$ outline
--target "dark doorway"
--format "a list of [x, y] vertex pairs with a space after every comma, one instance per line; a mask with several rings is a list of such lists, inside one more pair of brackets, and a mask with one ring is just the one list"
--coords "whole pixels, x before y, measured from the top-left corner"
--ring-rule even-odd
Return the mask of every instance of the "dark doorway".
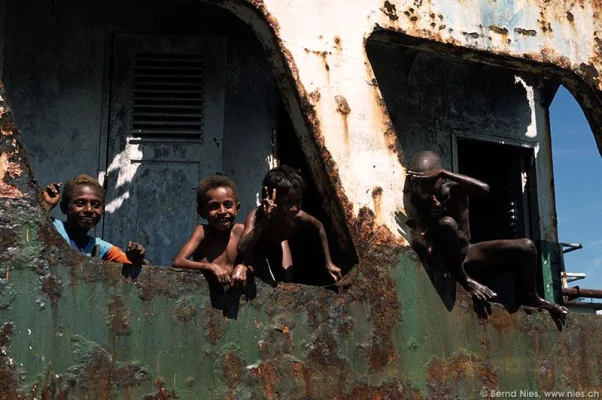
[[533, 149], [528, 148], [468, 139], [457, 139], [458, 169], [459, 173], [478, 179], [490, 185], [490, 194], [485, 197], [471, 197], [469, 205], [472, 243], [498, 239], [531, 238], [531, 221], [533, 214], [530, 206], [531, 194], [534, 190], [535, 180], [534, 158]]
[[[280, 107], [277, 141], [277, 153], [281, 165], [287, 165], [300, 170], [306, 184], [306, 188], [303, 198], [302, 209], [320, 221], [324, 225], [328, 240], [331, 257], [334, 263], [346, 274], [357, 261], [352, 252], [343, 250], [333, 228], [333, 222], [325, 210], [323, 200], [314, 183], [307, 160], [300, 145], [289, 116], [282, 103]], [[325, 269], [324, 256], [318, 232], [304, 231], [298, 233], [289, 240], [294, 266], [294, 282], [310, 285], [329, 286], [335, 283]]]

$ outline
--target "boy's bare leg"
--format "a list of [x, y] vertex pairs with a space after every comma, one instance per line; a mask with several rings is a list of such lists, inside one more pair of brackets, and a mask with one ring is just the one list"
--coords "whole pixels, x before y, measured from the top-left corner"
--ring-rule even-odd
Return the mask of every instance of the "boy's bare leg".
[[293, 263], [292, 256], [288, 242], [289, 241], [284, 241], [281, 243], [282, 255], [282, 266], [284, 273], [283, 275], [284, 281], [288, 283], [293, 282], [293, 270], [292, 265]]
[[534, 243], [529, 239], [514, 239], [512, 240], [497, 240], [478, 243], [470, 246], [463, 266], [469, 271], [478, 271], [487, 274], [492, 274], [499, 271], [487, 271], [487, 269], [499, 265], [503, 265], [515, 272], [518, 287], [517, 294], [522, 297], [525, 305], [547, 309], [554, 317], [568, 314], [568, 308], [550, 302], [540, 297], [537, 292], [536, 285], [537, 261], [537, 250]]
[[458, 231], [458, 226], [455, 220], [450, 217], [444, 217], [439, 222], [438, 243], [435, 245], [439, 248], [439, 252], [448, 269], [457, 282], [469, 292], [473, 296], [480, 300], [489, 300], [497, 295], [487, 287], [477, 282], [466, 274], [463, 263], [465, 256], [460, 246]]

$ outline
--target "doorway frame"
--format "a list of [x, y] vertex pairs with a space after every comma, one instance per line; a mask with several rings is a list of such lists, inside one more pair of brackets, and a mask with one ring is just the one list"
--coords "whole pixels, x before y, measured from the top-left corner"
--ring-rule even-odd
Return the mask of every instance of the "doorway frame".
[[[539, 146], [539, 142], [537, 141], [503, 137], [491, 135], [475, 134], [463, 131], [464, 132], [452, 132], [451, 138], [452, 154], [452, 171], [459, 174], [458, 145], [458, 140], [469, 140], [491, 144], [495, 144], [517, 148], [524, 148], [532, 151], [533, 171], [533, 185], [525, 191], [523, 187], [523, 194], [527, 194], [523, 196], [524, 222], [528, 237], [535, 242], [539, 241], [541, 237], [541, 228], [539, 222], [539, 209], [538, 196], [537, 173], [537, 154]], [[524, 166], [521, 166], [522, 173], [525, 173]]]

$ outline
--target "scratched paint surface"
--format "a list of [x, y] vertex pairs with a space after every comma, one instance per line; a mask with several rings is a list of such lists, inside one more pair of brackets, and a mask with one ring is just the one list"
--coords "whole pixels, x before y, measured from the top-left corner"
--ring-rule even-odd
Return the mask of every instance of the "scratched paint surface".
[[[292, 73], [279, 78], [285, 98], [305, 151], [323, 163], [313, 172], [329, 171], [319, 185], [333, 185], [360, 260], [336, 293], [322, 288], [288, 285], [274, 289], [259, 284], [257, 299], [241, 305], [238, 321], [227, 320], [209, 305], [208, 290], [201, 275], [150, 267], [143, 269], [137, 279], [123, 278], [121, 266], [89, 260], [71, 252], [45, 219], [36, 201], [36, 189], [6, 102], [2, 101], [0, 153], [4, 155], [0, 197], [0, 394], [5, 398], [324, 398], [474, 398], [480, 389], [597, 390], [602, 386], [601, 320], [595, 316], [571, 314], [561, 331], [546, 313], [528, 313], [496, 306], [481, 311], [436, 268], [424, 268], [388, 228], [390, 217], [377, 216], [351, 188], [357, 185], [373, 188], [375, 182], [391, 182], [383, 187], [382, 209], [390, 215], [397, 211], [396, 182], [389, 174], [404, 175], [399, 159], [389, 151], [387, 135], [380, 135], [388, 119], [382, 104], [363, 109], [357, 99], [375, 94], [360, 88], [358, 82], [371, 82], [371, 71], [364, 60], [362, 43], [367, 31], [351, 35], [366, 14], [393, 30], [395, 24], [423, 21], [398, 4], [367, 6], [365, 2], [345, 2], [343, 17], [328, 25], [322, 19], [338, 11], [334, 2], [317, 3], [329, 10], [297, 7], [294, 2], [251, 1], [277, 36], [269, 40], [270, 29], [252, 19], [257, 15], [241, 3], [220, 2], [258, 26], [258, 31], [285, 54], [284, 61], [272, 54], [269, 61]], [[574, 65], [585, 61], [596, 72], [599, 60], [587, 38], [582, 45], [575, 38], [556, 48], [565, 58], [547, 58], [545, 66], [568, 80], [577, 72], [592, 86], [579, 82], [572, 85], [590, 117], [596, 134], [599, 115], [592, 113], [599, 87], [595, 77]], [[478, 6], [468, 15], [453, 2], [440, 2], [442, 17], [452, 19], [458, 38], [463, 28], [476, 43], [462, 42], [458, 45], [518, 57], [540, 49], [538, 39], [532, 42], [531, 25], [518, 21], [505, 28], [502, 21], [494, 27], [525, 36], [525, 46], [484, 48], [472, 29], [484, 18]], [[324, 29], [332, 30], [332, 42], [349, 53], [338, 60], [330, 60], [318, 37]], [[327, 77], [319, 81], [318, 66], [310, 64], [315, 49], [328, 64], [334, 93], [325, 92]], [[379, 160], [372, 175], [352, 168], [345, 152], [356, 155], [360, 166], [364, 156]], [[350, 144], [348, 150], [340, 139], [345, 126], [338, 114], [348, 117]], [[573, 8], [593, 11], [588, 2], [569, 7], [575, 19], [583, 15]], [[313, 21], [293, 35], [293, 20]], [[411, 32], [433, 39], [429, 23], [425, 27]], [[522, 7], [519, 13], [532, 22], [534, 7]], [[311, 78], [318, 84], [318, 95], [309, 96]], [[321, 152], [312, 155], [312, 139]]]

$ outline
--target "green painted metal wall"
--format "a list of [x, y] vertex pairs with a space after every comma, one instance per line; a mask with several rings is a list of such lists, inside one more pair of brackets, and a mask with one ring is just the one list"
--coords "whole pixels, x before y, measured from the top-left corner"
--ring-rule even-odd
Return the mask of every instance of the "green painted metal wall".
[[0, 324], [3, 328], [0, 385], [4, 398], [17, 398], [18, 392], [29, 398], [220, 398], [441, 398], [478, 398], [479, 390], [599, 390], [602, 385], [602, 350], [599, 345], [602, 319], [589, 315], [570, 315], [561, 331], [547, 313], [507, 310], [498, 305], [478, 311], [465, 293], [447, 290], [454, 286], [438, 271], [426, 270], [407, 249], [373, 246], [361, 250], [363, 262], [348, 275], [338, 293], [323, 288], [288, 285], [276, 289], [259, 284], [257, 299], [242, 303], [237, 320], [228, 319], [210, 306], [208, 289], [202, 274], [157, 267], [144, 268], [135, 280], [123, 276], [122, 266], [99, 262], [72, 253], [28, 201], [2, 200], [0, 204], [3, 242], [0, 275]]

